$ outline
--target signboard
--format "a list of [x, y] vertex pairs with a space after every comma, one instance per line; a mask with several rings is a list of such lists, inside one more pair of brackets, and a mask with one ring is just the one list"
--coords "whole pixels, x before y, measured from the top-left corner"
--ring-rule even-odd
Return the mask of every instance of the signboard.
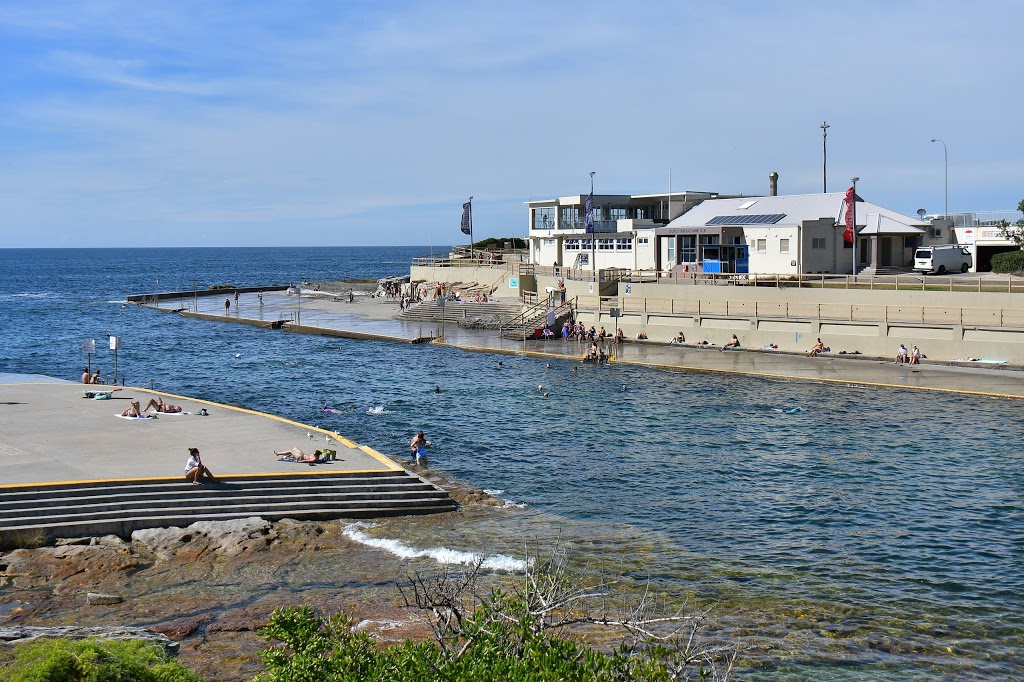
[[975, 242], [975, 231], [969, 228], [964, 230], [964, 234], [965, 238], [964, 243], [967, 245], [973, 245]]
[[121, 337], [117, 336], [110, 336], [109, 339], [109, 346], [110, 350], [116, 350], [120, 349], [121, 345]]
[[518, 277], [510, 277], [508, 280], [508, 285], [510, 289], [519, 289], [519, 281]]
[[89, 339], [82, 342], [82, 351], [87, 354], [95, 354], [95, 339]]
[[621, 310], [618, 308], [610, 308], [609, 313], [611, 318], [619, 318], [623, 315], [621, 315]]

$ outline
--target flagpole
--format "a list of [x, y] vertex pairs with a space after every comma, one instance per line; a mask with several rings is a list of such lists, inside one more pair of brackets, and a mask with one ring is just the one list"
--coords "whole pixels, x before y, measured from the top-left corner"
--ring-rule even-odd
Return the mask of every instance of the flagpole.
[[856, 282], [857, 246], [856, 219], [856, 184], [860, 177], [855, 177], [851, 179], [853, 188], [852, 207], [853, 224], [852, 231], [853, 235], [852, 252], [852, 260], [853, 258], [852, 269], [853, 281]]
[[[597, 283], [596, 264], [596, 227], [593, 226], [592, 217], [591, 216], [590, 223], [587, 227], [591, 228], [592, 258], [593, 280], [599, 296], [600, 296], [600, 289]], [[591, 200], [590, 215], [592, 216], [593, 210], [593, 178], [596, 172], [592, 171], [588, 173], [590, 177], [590, 194]]]
[[473, 234], [472, 211], [472, 202], [473, 198], [471, 195], [468, 200], [470, 207], [470, 225], [469, 223], [470, 230], [470, 234], [471, 244], [470, 242], [471, 260], [475, 259], [474, 258], [474, 239]]

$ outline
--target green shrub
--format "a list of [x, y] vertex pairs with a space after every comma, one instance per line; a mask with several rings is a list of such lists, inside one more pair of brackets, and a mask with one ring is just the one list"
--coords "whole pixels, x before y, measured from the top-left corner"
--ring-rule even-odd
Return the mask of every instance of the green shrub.
[[172, 660], [164, 648], [158, 644], [136, 640], [122, 641], [51, 639], [42, 639], [18, 646], [14, 663], [0, 672], [0, 680], [7, 682], [201, 682], [201, 678]]
[[991, 259], [992, 271], [996, 273], [1011, 273], [1024, 272], [1024, 251], [1010, 251], [993, 255]]

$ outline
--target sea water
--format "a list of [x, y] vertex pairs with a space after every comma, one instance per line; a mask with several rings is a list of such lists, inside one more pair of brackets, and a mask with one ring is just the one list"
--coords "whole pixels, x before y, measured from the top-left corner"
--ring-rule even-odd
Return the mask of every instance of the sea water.
[[494, 571], [521, 568], [524, 541], [568, 543], [580, 563], [599, 564], [630, 582], [649, 583], [670, 602], [712, 607], [717, 633], [739, 644], [746, 679], [1005, 679], [1024, 677], [1024, 458], [1014, 437], [1022, 408], [1020, 401], [889, 389], [658, 371], [634, 367], [573, 368], [567, 363], [463, 352], [456, 349], [286, 334], [246, 326], [186, 319], [122, 303], [127, 294], [223, 285], [242, 286], [403, 274], [429, 247], [387, 248], [0, 250], [0, 372], [37, 373], [77, 380], [86, 364], [81, 342], [97, 339], [92, 363], [109, 376], [113, 361], [106, 335], [122, 337], [117, 370], [131, 384], [257, 409], [338, 432], [401, 459], [414, 432], [422, 428], [433, 443], [430, 464], [474, 486], [499, 492], [510, 504], [494, 513], [407, 522], [388, 520], [349, 527], [347, 537], [392, 554], [455, 564], [481, 553]]

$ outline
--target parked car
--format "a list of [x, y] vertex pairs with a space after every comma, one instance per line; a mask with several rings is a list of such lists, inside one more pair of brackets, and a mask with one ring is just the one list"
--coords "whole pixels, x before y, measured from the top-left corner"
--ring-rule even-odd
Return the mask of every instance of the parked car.
[[920, 246], [915, 250], [913, 270], [917, 272], [944, 274], [948, 272], [959, 272], [966, 273], [973, 265], [972, 255], [966, 248], [957, 245]]

